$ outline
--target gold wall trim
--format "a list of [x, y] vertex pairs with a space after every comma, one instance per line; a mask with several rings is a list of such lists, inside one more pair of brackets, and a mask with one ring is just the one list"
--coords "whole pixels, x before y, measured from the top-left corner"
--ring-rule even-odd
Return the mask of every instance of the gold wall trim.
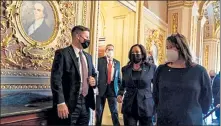
[[169, 0], [168, 5], [169, 10], [170, 8], [181, 7], [179, 6], [186, 7], [192, 7], [194, 3], [193, 1], [170, 1]]
[[23, 72], [19, 71], [1, 71], [1, 77], [3, 75], [18, 76], [24, 76], [39, 77], [50, 77], [50, 73], [40, 73], [34, 72], [36, 73], [30, 72], [25, 72], [21, 71]]
[[207, 45], [205, 46], [204, 59], [204, 66], [208, 71], [209, 58], [209, 45]]
[[82, 24], [83, 26], [87, 26], [86, 23], [87, 18], [86, 20], [87, 12], [87, 1], [83, 1], [83, 11], [82, 20]]
[[172, 27], [171, 30], [172, 28], [172, 33], [177, 33], [178, 31], [178, 13], [173, 13], [172, 16]]
[[49, 84], [1, 84], [1, 90], [5, 90], [10, 89], [8, 90], [17, 89], [50, 89], [51, 88]]

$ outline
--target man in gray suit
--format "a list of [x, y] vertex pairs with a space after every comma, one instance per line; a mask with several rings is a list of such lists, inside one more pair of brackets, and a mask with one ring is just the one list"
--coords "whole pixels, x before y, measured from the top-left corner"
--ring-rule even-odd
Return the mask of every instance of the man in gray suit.
[[114, 126], [118, 126], [120, 125], [118, 116], [117, 103], [117, 95], [119, 87], [121, 83], [120, 70], [120, 62], [117, 60], [113, 58], [114, 52], [114, 47], [112, 44], [108, 44], [106, 47], [106, 52], [105, 50], [106, 56], [102, 57], [98, 59], [98, 67], [99, 75], [98, 84], [98, 88], [99, 94], [97, 95], [96, 102], [96, 125], [99, 126], [102, 124], [102, 117], [106, 99], [107, 98], [109, 106], [111, 113], [113, 124]]

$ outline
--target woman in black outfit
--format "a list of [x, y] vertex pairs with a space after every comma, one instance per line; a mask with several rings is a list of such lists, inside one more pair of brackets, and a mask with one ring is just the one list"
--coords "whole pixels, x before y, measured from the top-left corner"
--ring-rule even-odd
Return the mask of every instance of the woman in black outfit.
[[[153, 105], [154, 107], [153, 100], [151, 90], [151, 83], [156, 67], [155, 65], [145, 62], [146, 60], [146, 56], [147, 56], [145, 48], [141, 45], [137, 44], [132, 46], [129, 52], [129, 60], [130, 60], [128, 64], [122, 68], [122, 84], [120, 87], [118, 94], [118, 102], [121, 103], [123, 95], [124, 95], [123, 103], [122, 108], [123, 117], [125, 126], [136, 126], [139, 121], [139, 125], [148, 126], [152, 126]], [[125, 95], [124, 91], [126, 91]]]
[[172, 35], [167, 38], [167, 42], [166, 46], [167, 50], [167, 63], [158, 67], [154, 77], [153, 86], [153, 95], [157, 112], [157, 126], [179, 126], [202, 125], [203, 121], [202, 116], [207, 113], [210, 107], [212, 100], [212, 94], [211, 90], [210, 79], [205, 68], [197, 64], [193, 63], [191, 54], [185, 37], [178, 33]]

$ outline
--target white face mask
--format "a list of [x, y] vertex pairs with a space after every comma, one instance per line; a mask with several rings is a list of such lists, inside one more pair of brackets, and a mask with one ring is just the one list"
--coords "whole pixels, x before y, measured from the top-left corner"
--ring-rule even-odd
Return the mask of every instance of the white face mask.
[[108, 57], [113, 58], [114, 54], [114, 52], [112, 51], [107, 51], [106, 54]]
[[167, 49], [166, 55], [167, 57], [167, 61], [170, 62], [174, 62], [178, 60], [179, 56], [178, 52], [172, 49]]

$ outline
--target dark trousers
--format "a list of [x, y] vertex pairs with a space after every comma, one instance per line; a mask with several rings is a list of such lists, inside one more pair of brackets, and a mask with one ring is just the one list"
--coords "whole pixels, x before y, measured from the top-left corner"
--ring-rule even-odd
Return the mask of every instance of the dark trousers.
[[129, 114], [123, 114], [124, 125], [127, 126], [138, 126], [136, 125], [143, 126], [153, 126], [152, 119], [152, 117], [140, 117], [135, 115]]
[[81, 94], [78, 98], [76, 106], [73, 113], [72, 112], [70, 116], [71, 120], [71, 125], [74, 126], [88, 126], [89, 124], [90, 116], [90, 112], [88, 107], [86, 107], [85, 100], [85, 99]]
[[114, 93], [113, 86], [114, 85], [109, 85], [108, 84], [107, 89], [104, 96], [101, 96], [97, 95], [96, 98], [96, 126], [101, 126], [102, 122], [102, 118], [105, 104], [107, 98], [109, 107], [110, 110], [113, 123], [114, 126], [118, 126], [120, 125], [118, 116], [117, 105], [117, 99]]
[[69, 115], [67, 119], [60, 119], [57, 115], [57, 111], [54, 107], [52, 111], [48, 116], [49, 118], [48, 122], [48, 125], [56, 126], [60, 125], [61, 126], [88, 126], [90, 117], [90, 112], [88, 107], [86, 107], [85, 100], [85, 99], [81, 94], [78, 98], [76, 106], [73, 112], [71, 113], [69, 113]]
[[215, 111], [215, 114], [219, 123], [220, 123], [220, 109], [219, 109]]

